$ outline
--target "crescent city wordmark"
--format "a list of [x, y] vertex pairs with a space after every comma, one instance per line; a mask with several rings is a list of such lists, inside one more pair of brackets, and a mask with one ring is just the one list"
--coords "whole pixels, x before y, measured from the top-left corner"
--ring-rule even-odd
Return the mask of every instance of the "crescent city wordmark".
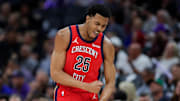
[[98, 55], [98, 54], [99, 53], [90, 47], [82, 46], [73, 46], [72, 49], [71, 53], [80, 52], [86, 53], [91, 55], [95, 57], [96, 59]]

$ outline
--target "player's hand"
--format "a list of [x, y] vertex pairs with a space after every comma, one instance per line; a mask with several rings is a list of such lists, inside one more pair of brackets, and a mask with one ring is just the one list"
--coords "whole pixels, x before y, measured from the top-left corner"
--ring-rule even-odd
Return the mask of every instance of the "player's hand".
[[104, 84], [100, 81], [94, 81], [90, 83], [87, 83], [87, 85], [85, 89], [86, 90], [92, 93], [94, 93], [98, 94], [100, 90], [103, 85]]

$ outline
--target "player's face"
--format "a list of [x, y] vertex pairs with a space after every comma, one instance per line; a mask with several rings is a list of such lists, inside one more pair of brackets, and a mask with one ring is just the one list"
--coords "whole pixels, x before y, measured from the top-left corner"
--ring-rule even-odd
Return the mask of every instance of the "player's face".
[[176, 94], [179, 95], [180, 95], [180, 81], [178, 81], [176, 88]]
[[90, 17], [91, 16], [87, 16], [87, 26], [88, 24], [87, 28], [87, 32], [88, 36], [90, 39], [94, 39], [99, 33], [104, 31], [106, 28], [108, 24], [109, 18], [108, 17], [104, 17], [99, 14], [95, 14], [97, 15]]

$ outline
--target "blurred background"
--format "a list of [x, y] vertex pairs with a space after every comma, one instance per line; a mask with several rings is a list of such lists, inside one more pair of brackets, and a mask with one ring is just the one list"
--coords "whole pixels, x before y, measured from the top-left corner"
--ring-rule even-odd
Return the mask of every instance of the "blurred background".
[[[50, 58], [53, 48], [55, 35], [58, 30], [72, 24], [83, 23], [85, 11], [89, 5], [96, 4], [104, 4], [110, 8], [112, 12], [112, 17], [104, 34], [110, 38], [115, 48], [116, 52], [115, 61], [114, 61], [116, 68], [116, 86], [114, 89], [114, 93], [108, 101], [180, 101], [180, 24], [180, 0], [0, 0], [0, 101], [53, 101], [53, 90], [55, 85], [50, 76]], [[101, 80], [105, 82], [102, 68]]]

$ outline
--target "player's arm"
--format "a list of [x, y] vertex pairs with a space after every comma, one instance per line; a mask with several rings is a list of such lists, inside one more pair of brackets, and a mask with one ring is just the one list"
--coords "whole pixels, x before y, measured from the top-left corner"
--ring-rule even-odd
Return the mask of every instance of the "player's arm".
[[84, 83], [80, 81], [76, 80], [71, 76], [65, 72], [64, 71], [63, 69], [65, 64], [66, 54], [66, 50], [69, 44], [70, 36], [70, 32], [68, 28], [65, 28], [57, 32], [55, 39], [55, 44], [53, 52], [51, 57], [51, 61], [50, 72], [52, 79], [57, 83], [59, 83], [66, 86], [74, 87], [86, 90], [90, 92], [97, 93], [99, 92], [100, 87], [99, 85], [103, 86], [102, 85], [101, 83], [97, 81], [93, 83], [87, 84], [89, 83]]
[[115, 50], [113, 46], [110, 41], [111, 40], [109, 40], [105, 37], [103, 45], [104, 61], [104, 70], [106, 83], [104, 88], [100, 97], [100, 101], [107, 101], [110, 97], [113, 92], [115, 85], [115, 72], [116, 74], [115, 70], [114, 61]]

